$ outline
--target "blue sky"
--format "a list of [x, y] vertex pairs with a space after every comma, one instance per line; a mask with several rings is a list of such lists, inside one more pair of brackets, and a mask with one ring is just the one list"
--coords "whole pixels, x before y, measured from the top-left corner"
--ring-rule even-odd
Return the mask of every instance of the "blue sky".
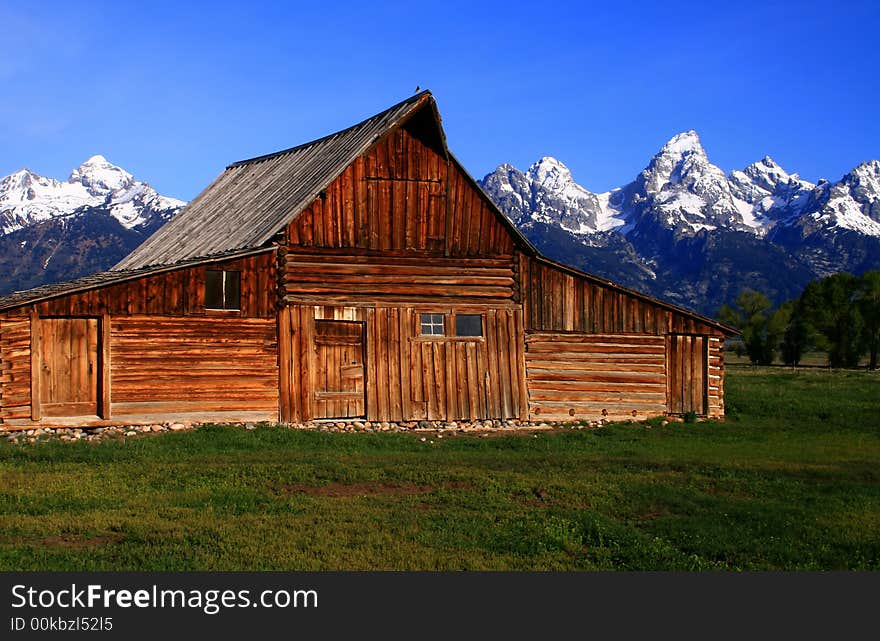
[[91, 155], [99, 153], [171, 196], [190, 200], [231, 161], [289, 147], [346, 127], [412, 94], [417, 85], [431, 90], [437, 100], [452, 151], [477, 178], [504, 161], [523, 169], [543, 155], [556, 156], [571, 168], [576, 181], [597, 192], [629, 182], [668, 138], [683, 130], [696, 129], [711, 160], [726, 171], [741, 168], [767, 154], [808, 180], [836, 179], [862, 161], [880, 157], [878, 7], [877, 2], [657, 2], [380, 2], [324, 3], [266, 2], [0, 2], [0, 176], [24, 167], [60, 179]]

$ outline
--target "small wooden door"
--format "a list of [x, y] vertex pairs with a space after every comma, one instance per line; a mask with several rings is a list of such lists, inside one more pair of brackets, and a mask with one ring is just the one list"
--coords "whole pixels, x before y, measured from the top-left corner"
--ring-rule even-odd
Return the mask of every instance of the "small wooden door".
[[365, 416], [364, 357], [364, 324], [359, 322], [316, 320], [314, 353], [315, 361], [315, 377], [313, 411], [313, 418], [349, 418]]
[[667, 390], [668, 410], [669, 414], [687, 414], [692, 412], [697, 415], [705, 416], [707, 412], [708, 393], [708, 337], [688, 335], [668, 335], [667, 340]]
[[73, 416], [98, 415], [98, 385], [100, 368], [98, 358], [98, 319], [86, 318], [51, 318], [40, 320], [40, 388], [41, 410], [44, 416]]

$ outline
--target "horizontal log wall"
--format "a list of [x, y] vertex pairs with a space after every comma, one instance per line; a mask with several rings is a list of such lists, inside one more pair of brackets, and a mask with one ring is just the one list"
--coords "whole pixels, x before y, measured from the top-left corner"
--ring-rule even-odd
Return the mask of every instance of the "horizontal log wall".
[[19, 319], [15, 320], [0, 320], [0, 425], [10, 420], [29, 419], [31, 415], [31, 328], [30, 319]]
[[528, 386], [530, 418], [538, 420], [575, 420], [604, 418], [642, 418], [664, 414], [666, 410], [666, 354], [664, 337], [643, 335], [592, 335], [542, 332], [527, 335], [525, 357]]
[[342, 254], [312, 253], [286, 253], [286, 267], [283, 282], [287, 302], [336, 302], [340, 304], [413, 303], [436, 302], [442, 304], [461, 304], [476, 303], [496, 306], [513, 305], [515, 297], [515, 276], [512, 258], [455, 259], [434, 256], [428, 262], [424, 258], [381, 256], [354, 256]]
[[509, 255], [513, 252], [513, 238], [484, 194], [476, 189], [454, 161], [447, 159], [443, 149], [431, 143], [431, 124], [418, 120], [392, 132], [342, 172], [287, 228], [291, 248], [342, 248], [402, 255], [425, 254], [440, 256], [467, 257]]
[[[408, 306], [376, 306], [292, 305], [279, 313], [279, 342], [281, 362], [281, 415], [288, 421], [305, 421], [313, 417], [314, 364], [314, 323], [316, 319], [356, 321], [365, 323], [366, 357], [365, 361], [366, 419], [373, 421], [446, 420], [519, 417], [525, 413], [526, 400], [522, 342], [516, 337], [522, 335], [522, 318], [519, 310], [466, 307]], [[484, 314], [484, 338], [428, 337], [419, 336], [419, 316], [420, 312], [449, 313], [453, 311]]]
[[[40, 316], [100, 316], [107, 312], [113, 315], [140, 315], [197, 316], [216, 314], [227, 316], [262, 318], [274, 317], [278, 299], [276, 258], [274, 252], [267, 253], [231, 261], [174, 270], [92, 290], [65, 295], [37, 303], [35, 307]], [[241, 271], [241, 309], [237, 311], [205, 311], [205, 273], [208, 269]], [[30, 308], [23, 308], [10, 313], [25, 315]]]
[[155, 412], [278, 411], [278, 377], [276, 328], [274, 319], [230, 319], [185, 317], [177, 318], [137, 316], [112, 318], [110, 339], [112, 387], [112, 412], [114, 416]]
[[520, 255], [520, 268], [523, 305], [527, 331], [568, 331], [594, 334], [639, 333], [662, 335], [669, 333], [683, 333], [721, 336], [720, 331], [701, 322], [693, 317], [664, 307], [658, 303], [572, 273], [525, 255]]

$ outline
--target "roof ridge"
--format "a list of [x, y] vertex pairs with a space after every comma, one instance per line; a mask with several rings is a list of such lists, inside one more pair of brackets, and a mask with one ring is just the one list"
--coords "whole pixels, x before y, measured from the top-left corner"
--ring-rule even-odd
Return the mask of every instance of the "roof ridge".
[[387, 108], [355, 124], [345, 128], [328, 134], [322, 137], [285, 149], [237, 161], [226, 166], [226, 170], [246, 165], [252, 163], [259, 162], [281, 156], [325, 141], [334, 137], [351, 131], [363, 126], [371, 121], [378, 120], [408, 103], [416, 104], [426, 96], [431, 96], [431, 91], [426, 89]]

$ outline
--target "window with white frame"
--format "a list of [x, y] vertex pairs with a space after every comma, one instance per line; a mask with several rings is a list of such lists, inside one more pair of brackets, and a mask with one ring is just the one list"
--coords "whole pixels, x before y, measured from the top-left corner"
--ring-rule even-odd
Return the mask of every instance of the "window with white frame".
[[444, 336], [444, 314], [422, 313], [420, 319], [421, 330], [420, 332], [422, 336]]

